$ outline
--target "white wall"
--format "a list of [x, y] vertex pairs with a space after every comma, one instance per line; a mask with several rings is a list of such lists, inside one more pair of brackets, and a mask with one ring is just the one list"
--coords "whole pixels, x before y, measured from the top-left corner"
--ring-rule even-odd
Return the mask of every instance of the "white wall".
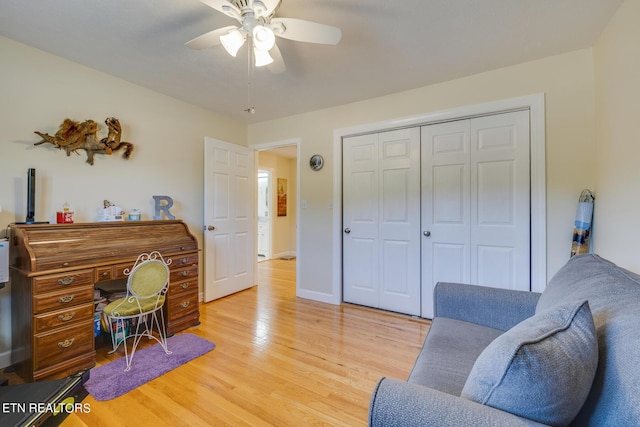
[[[247, 134], [246, 125], [63, 59], [0, 37], [0, 206], [0, 227], [26, 219], [26, 178], [28, 167], [36, 168], [37, 180], [36, 220], [55, 221], [54, 213], [66, 202], [70, 204], [77, 222], [94, 221], [105, 198], [126, 209], [140, 208], [144, 219], [153, 219], [153, 195], [168, 195], [176, 202], [171, 211], [177, 218], [185, 220], [202, 247], [203, 199], [203, 136], [209, 136], [246, 146]], [[118, 118], [123, 126], [123, 139], [135, 143], [135, 151], [129, 160], [122, 159], [118, 153], [111, 156], [97, 155], [93, 166], [87, 165], [85, 152], [67, 157], [64, 152], [47, 145], [35, 147], [34, 143], [41, 139], [32, 132], [37, 130], [53, 134], [66, 117], [80, 121], [91, 119], [100, 123], [99, 138], [106, 135], [105, 119], [111, 116]], [[10, 345], [10, 290], [7, 286], [0, 294], [0, 366], [5, 366]]]
[[620, 8], [610, 22], [594, 48], [596, 84], [596, 194], [594, 220], [594, 251], [633, 271], [640, 272], [640, 253], [638, 249], [640, 240], [640, 108], [638, 104], [640, 100], [640, 0], [627, 0]]
[[[333, 223], [331, 202], [333, 198], [333, 130], [450, 109], [457, 107], [545, 92], [546, 100], [547, 233], [547, 275], [552, 275], [569, 258], [576, 204], [581, 190], [594, 187], [594, 82], [592, 49], [586, 49], [569, 53], [383, 97], [300, 115], [249, 125], [249, 145], [272, 141], [301, 138], [301, 163], [300, 190], [301, 204], [305, 201], [308, 207], [299, 211], [300, 246], [298, 250], [300, 275], [298, 287], [309, 294], [326, 295], [331, 294], [333, 230], [341, 225]], [[317, 153], [325, 157], [325, 166], [320, 172], [313, 172], [307, 166], [309, 157]]]

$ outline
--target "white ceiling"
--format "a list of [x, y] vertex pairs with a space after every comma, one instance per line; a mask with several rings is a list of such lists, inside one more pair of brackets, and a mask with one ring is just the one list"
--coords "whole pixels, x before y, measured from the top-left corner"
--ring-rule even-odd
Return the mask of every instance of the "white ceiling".
[[592, 46], [622, 0], [283, 0], [276, 16], [304, 19], [340, 27], [344, 36], [336, 47], [277, 39], [288, 70], [281, 74], [272, 74], [265, 68], [255, 69], [252, 101], [256, 114], [245, 113], [248, 103], [247, 54], [245, 49], [232, 59], [221, 46], [201, 51], [189, 49], [183, 43], [215, 28], [237, 24], [234, 20], [195, 0], [0, 0], [0, 35], [7, 37], [232, 118], [250, 123], [282, 117], [398, 92], [522, 62]]

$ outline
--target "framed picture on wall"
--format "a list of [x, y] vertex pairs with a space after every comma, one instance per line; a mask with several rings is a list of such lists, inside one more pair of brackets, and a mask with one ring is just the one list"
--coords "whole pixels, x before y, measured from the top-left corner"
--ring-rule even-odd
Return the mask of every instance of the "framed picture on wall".
[[277, 178], [277, 216], [287, 216], [287, 179], [281, 178]]

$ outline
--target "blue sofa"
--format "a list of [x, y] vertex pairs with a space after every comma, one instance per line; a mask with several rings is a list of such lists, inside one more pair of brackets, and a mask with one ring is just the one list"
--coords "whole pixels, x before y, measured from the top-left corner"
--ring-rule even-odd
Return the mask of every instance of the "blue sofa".
[[382, 377], [373, 391], [369, 412], [369, 426], [510, 426], [560, 425], [583, 426], [640, 426], [640, 277], [596, 255], [585, 254], [572, 257], [551, 279], [543, 293], [525, 292], [451, 283], [438, 283], [435, 289], [435, 315], [429, 332], [411, 373], [406, 382]]

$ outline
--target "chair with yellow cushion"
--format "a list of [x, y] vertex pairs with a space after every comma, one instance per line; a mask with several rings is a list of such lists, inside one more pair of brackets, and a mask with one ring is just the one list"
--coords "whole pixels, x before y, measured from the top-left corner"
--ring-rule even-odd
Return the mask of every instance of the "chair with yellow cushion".
[[[105, 322], [111, 333], [113, 349], [110, 353], [115, 352], [120, 345], [124, 343], [126, 366], [125, 371], [129, 371], [139, 341], [144, 337], [158, 341], [166, 354], [171, 354], [167, 346], [165, 325], [164, 324], [163, 306], [165, 302], [165, 295], [168, 289], [170, 273], [167, 265], [172, 264], [170, 259], [166, 261], [159, 252], [155, 251], [148, 254], [144, 253], [139, 256], [132, 268], [124, 271], [127, 276], [127, 295], [108, 304], [103, 311]], [[126, 342], [130, 338], [134, 338], [129, 352]], [[152, 333], [155, 328], [157, 336]]]

